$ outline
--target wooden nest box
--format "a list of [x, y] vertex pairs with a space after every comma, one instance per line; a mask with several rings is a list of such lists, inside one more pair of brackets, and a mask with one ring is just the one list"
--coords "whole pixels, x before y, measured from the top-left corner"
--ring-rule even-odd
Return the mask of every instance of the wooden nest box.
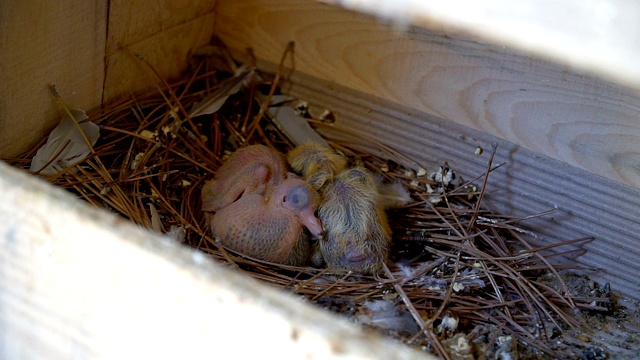
[[[537, 230], [539, 246], [582, 236], [595, 238], [577, 264], [601, 270], [591, 276], [627, 298], [640, 301], [638, 236], [640, 229], [640, 57], [636, 22], [640, 8], [634, 1], [571, 1], [546, 7], [533, 0], [520, 1], [517, 7], [499, 0], [490, 6], [469, 0], [446, 3], [363, 1], [260, 0], [136, 1], [3, 1], [0, 11], [0, 156], [13, 157], [32, 147], [56, 125], [62, 112], [47, 90], [54, 83], [66, 102], [78, 108], [92, 109], [149, 88], [148, 75], [131, 56], [141, 54], [166, 80], [178, 77], [186, 69], [188, 56], [217, 36], [235, 53], [242, 54], [250, 47], [264, 69], [275, 68], [288, 42], [295, 41], [295, 71], [287, 92], [332, 111], [338, 120], [431, 166], [447, 161], [460, 173], [474, 176], [483, 173], [489, 151], [476, 155], [498, 143], [496, 159], [508, 163], [493, 175], [487, 200], [494, 210], [521, 217], [556, 208], [552, 216], [533, 219], [526, 225]], [[208, 260], [204, 256], [166, 241], [98, 209], [94, 209], [42, 181], [0, 163], [0, 358], [195, 358], [227, 353], [242, 359], [275, 354], [280, 358], [415, 358], [423, 355], [403, 346], [362, 333], [346, 323]]]

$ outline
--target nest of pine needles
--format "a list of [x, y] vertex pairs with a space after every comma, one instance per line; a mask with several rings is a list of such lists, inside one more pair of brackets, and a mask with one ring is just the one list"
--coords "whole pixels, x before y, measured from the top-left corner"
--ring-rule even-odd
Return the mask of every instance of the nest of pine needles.
[[[388, 212], [393, 234], [392, 258], [383, 273], [372, 275], [310, 267], [295, 267], [269, 263], [246, 257], [222, 246], [211, 236], [200, 208], [200, 191], [204, 182], [212, 178], [227, 156], [239, 148], [251, 144], [264, 144], [285, 152], [294, 146], [267, 115], [266, 104], [271, 96], [279, 93], [280, 73], [273, 75], [257, 72], [244, 88], [228, 97], [221, 108], [213, 113], [192, 118], [188, 115], [195, 103], [221, 88], [233, 74], [212, 67], [208, 58], [195, 57], [192, 62], [192, 73], [171, 85], [156, 76], [157, 89], [108, 106], [89, 117], [100, 126], [100, 138], [87, 158], [57, 174], [44, 176], [50, 182], [73, 192], [89, 203], [116, 213], [139, 225], [168, 234], [178, 241], [204, 252], [217, 261], [280, 289], [302, 296], [308, 301], [340, 312], [368, 326], [376, 326], [376, 301], [385, 301], [395, 307], [392, 313], [386, 312], [382, 317], [404, 317], [413, 327], [377, 326], [406, 343], [448, 358], [474, 358], [460, 356], [492, 356], [510, 339], [550, 357], [566, 357], [551, 341], [565, 330], [581, 327], [580, 310], [607, 311], [610, 303], [609, 297], [584, 298], [572, 297], [559, 272], [563, 267], [552, 264], [559, 251], [549, 252], [551, 248], [588, 241], [577, 239], [543, 247], [535, 247], [528, 242], [528, 232], [519, 227], [520, 218], [495, 213], [482, 205], [491, 171], [501, 167], [488, 162], [486, 172], [466, 182], [444, 163], [439, 169], [408, 168], [399, 164], [415, 163], [385, 144], [348, 131], [338, 122], [307, 118], [309, 123], [354, 164], [364, 165], [387, 182], [402, 183], [413, 199], [409, 204]], [[31, 151], [8, 162], [26, 169], [40, 144]], [[543, 275], [554, 279], [554, 284], [540, 280]], [[141, 59], [142, 63], [153, 73], [153, 69]]]

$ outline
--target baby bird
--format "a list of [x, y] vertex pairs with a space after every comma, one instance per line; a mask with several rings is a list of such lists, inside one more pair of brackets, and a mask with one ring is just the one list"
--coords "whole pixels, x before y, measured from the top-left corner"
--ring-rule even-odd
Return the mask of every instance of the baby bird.
[[380, 271], [388, 256], [391, 240], [391, 232], [385, 212], [381, 206], [376, 184], [371, 174], [365, 169], [361, 167], [343, 170], [335, 179], [322, 188], [323, 201], [320, 206], [318, 215], [325, 228], [325, 238], [319, 242], [320, 251], [328, 267], [355, 270], [371, 273]]
[[202, 190], [202, 209], [206, 212], [215, 212], [240, 198], [243, 193], [253, 193], [264, 194], [267, 187], [281, 184], [287, 176], [286, 165], [282, 155], [276, 150], [263, 145], [252, 145], [241, 149], [233, 153], [225, 163], [220, 167], [213, 180], [206, 182]]
[[325, 230], [325, 236], [318, 242], [319, 254], [314, 254], [314, 263], [320, 257], [328, 267], [346, 269], [374, 273], [380, 270], [387, 259], [391, 240], [391, 232], [386, 215], [381, 204], [376, 182], [368, 171], [361, 167], [346, 169], [346, 159], [327, 147], [311, 143], [296, 148], [289, 153], [288, 160], [293, 170], [301, 174], [314, 188], [319, 189], [322, 198], [318, 213]]
[[243, 254], [267, 261], [292, 265], [304, 265], [308, 259], [309, 251], [309, 244], [303, 236], [303, 226], [309, 229], [314, 236], [321, 236], [322, 228], [319, 221], [314, 214], [319, 202], [319, 195], [304, 182], [298, 179], [288, 179], [280, 185], [268, 188], [264, 195], [257, 193], [245, 193], [239, 199], [224, 207], [214, 214], [207, 213], [207, 218], [211, 226], [213, 234], [219, 238], [223, 244]]
[[305, 226], [315, 238], [322, 236], [322, 227], [315, 215], [319, 202], [319, 194], [305, 182], [299, 179], [293, 174], [287, 173], [285, 160], [277, 151], [261, 145], [253, 145], [237, 151], [221, 166], [213, 180], [206, 183], [202, 191], [203, 210], [213, 236], [219, 238], [222, 244], [246, 255], [267, 261], [293, 265], [305, 265], [309, 254], [309, 244], [304, 231]]

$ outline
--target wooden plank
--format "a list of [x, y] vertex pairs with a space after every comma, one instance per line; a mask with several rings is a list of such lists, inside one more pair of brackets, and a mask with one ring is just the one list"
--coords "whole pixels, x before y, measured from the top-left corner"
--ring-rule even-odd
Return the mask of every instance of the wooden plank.
[[167, 81], [176, 80], [188, 67], [187, 59], [192, 50], [209, 43], [213, 34], [215, 17], [213, 13], [209, 13], [194, 19], [152, 34], [148, 37], [138, 40], [126, 46], [117, 48], [107, 56], [107, 68], [103, 100], [105, 104], [130, 96], [141, 91], [153, 88], [154, 83], [164, 87], [159, 80], [148, 67], [142, 65], [142, 61], [137, 60], [134, 54], [140, 55]]
[[[524, 235], [535, 247], [557, 244], [570, 239], [592, 237], [595, 241], [578, 246], [565, 246], [551, 251], [587, 251], [577, 258], [573, 254], [565, 259], [549, 258], [553, 263], [560, 261], [569, 265], [598, 270], [585, 272], [593, 280], [601, 284], [609, 283], [613, 292], [635, 305], [640, 299], [640, 286], [637, 275], [640, 271], [638, 236], [640, 232], [640, 189], [626, 186], [536, 153], [489, 135], [389, 101], [339, 87], [298, 73], [292, 76], [291, 83], [285, 86], [288, 94], [308, 101], [317, 113], [328, 108], [336, 119], [336, 123], [356, 133], [375, 139], [407, 155], [432, 173], [446, 161], [463, 179], [470, 179], [485, 173], [493, 144], [498, 144], [493, 164], [506, 164], [490, 174], [483, 203], [495, 213], [523, 218], [554, 209], [554, 214], [522, 221], [517, 224], [531, 230], [534, 236]], [[485, 150], [481, 155], [474, 154], [478, 146]]]
[[639, 120], [640, 98], [635, 90], [572, 70], [568, 67], [528, 57], [509, 49], [483, 44], [467, 38], [415, 28], [400, 32], [382, 24], [373, 17], [347, 11], [330, 5], [304, 0], [271, 1], [265, 0], [220, 1], [217, 11], [216, 31], [227, 44], [238, 51], [253, 47], [257, 56], [272, 62], [278, 62], [288, 41], [296, 41], [296, 70], [368, 94], [387, 99], [487, 133], [607, 178], [640, 188], [640, 124]]
[[215, 1], [211, 0], [161, 0], [157, 1], [145, 0], [141, 1], [111, 0], [109, 8], [109, 30], [107, 44], [107, 55], [112, 54], [122, 47], [131, 45], [173, 28], [210, 14], [214, 12]]
[[350, 9], [372, 14], [384, 20], [393, 22], [396, 27], [407, 27], [409, 24], [466, 33], [484, 42], [505, 45], [559, 62], [594, 72], [599, 75], [636, 88], [640, 87], [640, 49], [637, 45], [640, 35], [637, 25], [640, 14], [640, 3], [634, 0], [567, 0], [559, 2], [552, 0], [521, 0], [516, 3], [508, 0], [475, 1], [471, 0], [437, 1], [407, 0], [392, 2], [381, 0], [320, 0], [327, 3], [337, 4]]
[[214, 13], [215, 1], [209, 0], [190, 1], [186, 0], [174, 1], [169, 0], [159, 1], [127, 1], [117, 0], [110, 3], [109, 14], [109, 30], [106, 55], [107, 67], [103, 102], [108, 103], [153, 87], [153, 83], [159, 83], [158, 79], [136, 59], [133, 54], [140, 54], [166, 80], [174, 79], [184, 72], [187, 67], [187, 57], [193, 49], [209, 43], [214, 29]]
[[7, 359], [184, 359], [224, 358], [333, 359], [434, 359], [398, 343], [363, 332], [347, 322], [216, 263], [202, 254], [145, 231], [113, 215], [73, 198], [70, 194], [0, 163], [0, 337], [0, 359]]
[[[3, 50], [0, 54], [0, 124], [0, 157], [14, 156], [28, 149], [48, 133], [59, 121], [61, 112], [49, 93], [47, 84], [54, 83], [68, 105], [88, 110], [98, 107], [103, 101], [108, 102], [151, 87], [150, 77], [131, 56], [131, 51], [141, 54], [166, 78], [174, 78], [186, 69], [188, 53], [194, 48], [208, 43], [213, 32], [215, 0], [188, 1], [110, 1], [107, 14], [107, 1], [87, 2], [70, 1], [54, 2], [31, 0], [0, 2], [0, 12], [7, 21], [0, 22], [0, 37], [4, 39]], [[109, 20], [107, 35], [107, 16]]]
[[49, 93], [48, 84], [55, 84], [70, 106], [88, 109], [98, 106], [102, 95], [106, 30], [107, 1], [80, 1], [64, 0], [58, 1], [36, 0], [27, 1], [9, 0], [0, 2], [0, 44], [0, 157], [14, 156], [28, 149], [43, 137], [59, 122], [61, 114]]

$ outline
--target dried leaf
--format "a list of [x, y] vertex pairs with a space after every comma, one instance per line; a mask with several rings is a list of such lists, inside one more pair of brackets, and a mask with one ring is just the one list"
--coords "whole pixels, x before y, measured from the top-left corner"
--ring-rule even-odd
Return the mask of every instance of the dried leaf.
[[[58, 126], [52, 131], [48, 138], [47, 143], [38, 150], [31, 163], [30, 170], [34, 172], [38, 171], [42, 174], [51, 175], [63, 170], [87, 157], [91, 152], [90, 146], [86, 142], [77, 126], [69, 115], [65, 115]], [[100, 127], [91, 122], [85, 122], [78, 125], [82, 130], [93, 147], [99, 138], [100, 132]], [[77, 109], [70, 109], [75, 119], [79, 122], [88, 118], [84, 111]]]
[[304, 117], [300, 116], [296, 110], [288, 106], [283, 106], [279, 107], [269, 107], [268, 112], [274, 123], [286, 136], [290, 141], [296, 145], [300, 145], [310, 142], [314, 142], [321, 145], [329, 146], [327, 142], [312, 128]]
[[190, 117], [195, 117], [201, 115], [206, 115], [215, 113], [222, 107], [228, 98], [230, 96], [238, 92], [242, 87], [246, 80], [250, 79], [256, 68], [244, 66], [239, 68], [234, 76], [224, 81], [218, 89], [210, 94], [192, 108], [189, 114]]

